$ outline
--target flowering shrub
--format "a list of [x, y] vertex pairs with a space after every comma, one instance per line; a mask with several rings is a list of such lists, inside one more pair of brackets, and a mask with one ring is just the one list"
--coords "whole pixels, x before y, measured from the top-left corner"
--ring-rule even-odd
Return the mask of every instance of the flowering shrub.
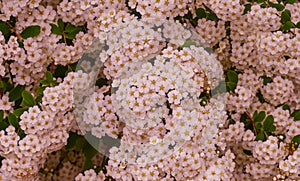
[[2, 0], [0, 6], [0, 180], [6, 181], [41, 180], [125, 180], [195, 180], [300, 180], [300, 78], [300, 2], [296, 0], [195, 0], [130, 0], [126, 1], [66, 0]]

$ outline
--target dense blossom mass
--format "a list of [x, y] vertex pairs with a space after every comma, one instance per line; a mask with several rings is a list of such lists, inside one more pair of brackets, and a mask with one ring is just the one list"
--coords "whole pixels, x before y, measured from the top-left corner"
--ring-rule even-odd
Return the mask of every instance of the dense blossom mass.
[[88, 180], [94, 181], [115, 180], [121, 181], [146, 180], [178, 181], [183, 180], [203, 181], [260, 180], [282, 180], [291, 181], [300, 179], [300, 78], [300, 1], [294, 0], [127, 0], [1, 0], [0, 8], [0, 181], [71, 180], [81, 181]]

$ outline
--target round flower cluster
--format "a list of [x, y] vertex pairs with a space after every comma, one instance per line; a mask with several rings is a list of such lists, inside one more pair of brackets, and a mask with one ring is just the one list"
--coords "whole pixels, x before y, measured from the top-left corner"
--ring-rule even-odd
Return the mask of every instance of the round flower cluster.
[[260, 91], [261, 89], [262, 94], [267, 101], [274, 106], [282, 104], [289, 101], [291, 99], [293, 99], [294, 98], [290, 95], [293, 95], [293, 91], [294, 87], [292, 81], [288, 80], [289, 79], [284, 79], [281, 77], [278, 76], [274, 78], [272, 83], [269, 83], [261, 88]]
[[[110, 88], [103, 87], [95, 92], [91, 92], [87, 90], [78, 92], [75, 97], [79, 96], [76, 108], [79, 127], [83, 133], [89, 132], [98, 138], [109, 136], [115, 139], [121, 134], [122, 136], [119, 148], [114, 147], [110, 149], [110, 158], [114, 165], [138, 163], [142, 165], [159, 160], [161, 156], [165, 157], [182, 146], [184, 142], [190, 140], [197, 133], [204, 149], [206, 144], [211, 144], [210, 140], [216, 136], [218, 124], [223, 122], [226, 118], [221, 97], [216, 98], [206, 103], [207, 109], [200, 106], [200, 101], [199, 97], [204, 90], [209, 94], [209, 89], [217, 87], [219, 82], [222, 78], [221, 65], [215, 61], [215, 57], [209, 54], [204, 48], [195, 46], [175, 48], [183, 45], [187, 39], [191, 37], [192, 33], [173, 21], [163, 22], [149, 19], [141, 22], [135, 20], [120, 25], [121, 29], [115, 29], [107, 33], [107, 46], [103, 46], [96, 40], [96, 44], [107, 49], [100, 51], [95, 50], [95, 44], [90, 48], [84, 56], [79, 67], [91, 72], [86, 73], [78, 72], [83, 75], [76, 81], [91, 80], [84, 83], [92, 85], [93, 79], [84, 77], [97, 74], [103, 62], [104, 69], [103, 74], [111, 76], [106, 78], [112, 79], [111, 97], [105, 94]], [[115, 71], [109, 72], [104, 71], [111, 66], [118, 67]], [[206, 119], [210, 120], [210, 125], [200, 125]], [[172, 29], [176, 28], [179, 32], [173, 34]], [[165, 42], [167, 38], [167, 47], [163, 49]], [[142, 66], [140, 71], [136, 65]], [[131, 46], [128, 42], [133, 42]]]

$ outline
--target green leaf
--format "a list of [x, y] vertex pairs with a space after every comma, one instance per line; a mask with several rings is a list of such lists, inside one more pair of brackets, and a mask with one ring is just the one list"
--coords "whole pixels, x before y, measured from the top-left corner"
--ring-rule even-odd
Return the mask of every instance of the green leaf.
[[251, 156], [252, 154], [251, 150], [249, 150], [243, 149], [243, 152], [247, 155]]
[[280, 11], [284, 10], [285, 7], [283, 5], [279, 4], [273, 3], [269, 1], [270, 8], [271, 7], [275, 8], [278, 10], [276, 11]]
[[289, 105], [285, 104], [283, 106], [282, 104], [282, 109], [285, 110], [290, 110], [290, 109]]
[[67, 142], [66, 149], [70, 149], [74, 147], [76, 144], [77, 139], [80, 137], [79, 135], [73, 132], [70, 132], [69, 135], [68, 141]]
[[25, 130], [19, 129], [18, 136], [19, 134], [20, 139], [23, 139], [26, 135], [24, 131]]
[[274, 125], [274, 119], [272, 115], [268, 115], [270, 116], [266, 116], [268, 117], [264, 120], [263, 127], [265, 131], [270, 133], [275, 131], [276, 129], [276, 127]]
[[262, 127], [262, 126], [261, 122], [256, 122], [255, 125], [256, 130], [260, 130]]
[[232, 91], [236, 88], [237, 84], [233, 82], [226, 82], [227, 90]]
[[264, 75], [264, 76], [259, 77], [263, 79], [263, 84], [266, 85], [267, 85], [267, 84], [272, 82], [272, 79], [271, 78]]
[[92, 160], [90, 159], [86, 159], [84, 163], [84, 170], [86, 170], [93, 169], [94, 165]]
[[54, 72], [54, 77], [61, 77], [62, 78], [66, 76], [68, 70], [67, 66], [58, 65], [55, 69]]
[[38, 95], [35, 100], [36, 103], [40, 103], [42, 100], [42, 95]]
[[259, 90], [256, 94], [256, 96], [259, 100], [262, 104], [263, 103], [266, 102], [263, 96]]
[[11, 32], [10, 28], [6, 22], [0, 21], [0, 31], [1, 31], [3, 35], [5, 35], [9, 34], [10, 30]]
[[230, 125], [231, 124], [235, 124], [236, 123], [233, 119], [229, 119], [228, 125], [229, 124]]
[[290, 11], [286, 9], [286, 10], [283, 11], [281, 15], [281, 21], [283, 24], [287, 22], [288, 21], [290, 21], [291, 17], [291, 12]]
[[266, 8], [267, 6], [266, 2], [263, 3], [259, 6], [262, 8]]
[[45, 76], [46, 76], [46, 80], [50, 83], [53, 82], [53, 76], [51, 72], [50, 71], [46, 71]]
[[26, 39], [30, 37], [34, 37], [40, 34], [40, 28], [41, 30], [40, 26], [36, 25], [32, 25], [34, 26], [29, 26], [22, 31], [20, 35], [21, 35], [22, 38]]
[[30, 92], [24, 90], [22, 93], [23, 100], [22, 104], [26, 106], [29, 106], [30, 107], [35, 105], [35, 101], [34, 98]]
[[47, 85], [51, 83], [46, 80], [42, 80], [39, 82], [43, 85]]
[[260, 140], [265, 141], [266, 139], [266, 137], [264, 133], [263, 132], [259, 132], [256, 137], [255, 140], [255, 141], [259, 141]]
[[208, 20], [217, 21], [218, 19], [217, 15], [214, 13], [212, 13], [208, 15], [207, 18]]
[[61, 18], [60, 20], [59, 18], [58, 22], [58, 26], [61, 32], [63, 32], [64, 28], [64, 23]]
[[293, 116], [295, 121], [299, 121], [300, 119], [300, 110], [296, 110], [291, 114], [292, 118]]
[[296, 24], [296, 28], [299, 28], [300, 30], [300, 21]]
[[201, 19], [202, 18], [206, 18], [206, 13], [204, 9], [203, 8], [200, 8], [196, 9], [196, 12], [197, 18]]
[[253, 116], [254, 121], [257, 122], [261, 122], [265, 119], [266, 115], [267, 114], [263, 111], [260, 112], [256, 115], [258, 116]]
[[9, 101], [12, 102], [17, 100], [21, 98], [22, 98], [22, 93], [25, 88], [24, 86], [18, 85], [16, 87], [12, 89], [9, 93]]
[[8, 121], [10, 124], [11, 125], [15, 127], [16, 129], [19, 128], [19, 123], [16, 116], [12, 113], [9, 113], [8, 117]]
[[294, 136], [292, 140], [292, 143], [295, 143], [296, 148], [295, 146], [296, 150], [297, 149], [300, 143], [300, 134], [295, 136]]
[[245, 7], [243, 13], [243, 15], [248, 13], [251, 9], [251, 4], [246, 4], [244, 5]]
[[28, 110], [28, 108], [20, 108], [16, 109], [13, 113], [16, 117], [20, 117], [23, 113], [24, 112]]
[[77, 36], [75, 35], [80, 32], [81, 30], [82, 32], [82, 28], [81, 27], [77, 27], [72, 31], [67, 33], [67, 38], [69, 39], [73, 39]]
[[73, 25], [69, 23], [66, 25], [65, 32], [68, 33], [74, 31], [75, 28], [77, 28]]
[[76, 141], [76, 145], [75, 143], [76, 147], [76, 149], [75, 147], [76, 151], [82, 151], [85, 146], [86, 146], [87, 142], [85, 138], [81, 136], [77, 138]]
[[193, 41], [189, 40], [187, 40], [183, 45], [182, 47], [190, 47], [191, 45], [195, 45], [197, 44]]
[[296, 26], [290, 21], [287, 21], [287, 23], [286, 21], [282, 27], [283, 32], [284, 31], [288, 31], [292, 28]]
[[297, 0], [284, 0], [282, 1], [286, 4], [293, 4], [297, 2]]
[[238, 81], [238, 75], [235, 71], [231, 70], [228, 70], [227, 73], [227, 75], [229, 82], [237, 83]]
[[8, 123], [4, 121], [0, 121], [0, 130], [4, 130], [10, 125]]
[[92, 159], [98, 152], [93, 146], [88, 143], [87, 143], [85, 147], [83, 148], [83, 152], [86, 158], [88, 159]]
[[2, 110], [0, 110], [0, 122], [3, 121], [4, 117], [4, 111]]
[[63, 34], [62, 33], [62, 32], [58, 26], [54, 24], [50, 24], [51, 28], [51, 33], [59, 35]]

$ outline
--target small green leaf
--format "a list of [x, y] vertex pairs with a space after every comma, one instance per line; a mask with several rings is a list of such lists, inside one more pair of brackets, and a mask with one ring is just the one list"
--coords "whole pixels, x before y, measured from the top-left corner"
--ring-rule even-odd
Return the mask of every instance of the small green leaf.
[[196, 44], [194, 41], [188, 40], [183, 44], [182, 48], [183, 47], [189, 47], [193, 45], [197, 45]]
[[247, 155], [251, 156], [252, 154], [251, 150], [248, 150], [244, 149], [243, 152]]
[[82, 32], [82, 28], [81, 27], [77, 27], [72, 31], [67, 33], [67, 38], [69, 39], [73, 39], [77, 36], [75, 35], [80, 32], [81, 30]]
[[267, 114], [263, 111], [260, 112], [256, 115], [258, 116], [253, 116], [254, 121], [257, 122], [261, 122], [265, 119], [266, 115]]
[[285, 110], [290, 110], [290, 109], [289, 105], [285, 104], [283, 106], [282, 104], [282, 109]]
[[43, 95], [43, 91], [47, 88], [43, 86], [44, 87], [39, 87], [37, 90], [37, 94], [39, 95]]
[[267, 85], [267, 84], [272, 82], [272, 79], [271, 78], [264, 75], [264, 76], [259, 77], [263, 79], [263, 84], [266, 85]]
[[15, 128], [19, 128], [19, 123], [16, 116], [12, 113], [9, 113], [8, 116], [8, 121], [10, 124], [11, 125], [15, 127]]
[[259, 111], [255, 111], [253, 115], [253, 119], [255, 119], [256, 116], [257, 118], [258, 112]]
[[14, 88], [12, 84], [10, 83], [9, 82], [7, 78], [2, 78], [2, 80], [0, 82], [0, 88], [2, 88], [2, 92], [3, 94], [8, 91], [12, 90]]
[[196, 12], [197, 18], [201, 19], [202, 18], [206, 18], [206, 13], [204, 9], [203, 8], [200, 8], [196, 9]]
[[86, 158], [88, 159], [92, 159], [98, 152], [93, 146], [88, 143], [87, 143], [85, 147], [83, 148], [83, 152]]
[[214, 13], [212, 13], [208, 15], [207, 18], [208, 20], [217, 21], [218, 19], [217, 15]]
[[300, 21], [296, 24], [296, 28], [299, 28], [300, 30]]
[[3, 121], [4, 117], [4, 111], [2, 110], [0, 110], [0, 122]]
[[260, 130], [262, 128], [262, 124], [260, 122], [256, 122], [255, 125], [256, 130]]
[[296, 150], [297, 149], [300, 143], [300, 134], [295, 136], [294, 136], [292, 140], [292, 143], [296, 144], [295, 145]]
[[228, 70], [227, 75], [229, 82], [237, 83], [238, 81], [238, 75], [235, 71], [231, 70]]
[[73, 25], [69, 23], [66, 25], [65, 32], [68, 33], [74, 31], [75, 28], [77, 28]]
[[260, 140], [265, 141], [266, 139], [266, 137], [264, 133], [263, 132], [259, 132], [256, 137], [255, 140], [255, 141], [259, 141]]
[[283, 2], [287, 4], [293, 4], [297, 2], [297, 0], [284, 0]]
[[12, 89], [9, 93], [9, 101], [12, 102], [17, 100], [21, 98], [22, 98], [22, 93], [25, 88], [24, 86], [18, 85], [16, 87]]
[[233, 82], [226, 82], [227, 90], [232, 91], [236, 88], [237, 84]]
[[76, 147], [76, 149], [75, 147], [76, 151], [82, 151], [85, 146], [86, 146], [87, 142], [85, 138], [81, 136], [82, 137], [78, 137], [76, 140], [76, 145], [75, 143]]
[[70, 131], [69, 136], [67, 143], [66, 148], [69, 149], [73, 148], [76, 144], [77, 139], [80, 137], [79, 135], [73, 132], [71, 132]]
[[293, 116], [295, 121], [299, 121], [300, 119], [300, 110], [296, 110], [291, 114], [292, 118]]
[[270, 116], [266, 116], [268, 117], [264, 120], [263, 127], [266, 132], [270, 132], [270, 133], [275, 131], [276, 129], [276, 127], [274, 125], [274, 119], [272, 115], [268, 115]]
[[3, 121], [0, 121], [0, 130], [4, 130], [10, 125], [6, 123], [8, 122]]
[[11, 32], [10, 28], [6, 22], [0, 21], [0, 31], [1, 31], [3, 35], [5, 35], [9, 34], [10, 30]]
[[22, 93], [23, 100], [22, 104], [26, 106], [29, 106], [30, 107], [35, 105], [35, 101], [34, 98], [30, 92], [24, 90]]
[[287, 22], [288, 21], [290, 21], [291, 17], [291, 12], [290, 11], [286, 9], [286, 10], [283, 11], [281, 15], [281, 21], [283, 24]]
[[235, 124], [236, 122], [232, 119], [230, 119], [228, 123], [229, 124]]
[[93, 169], [94, 165], [92, 160], [90, 159], [86, 159], [84, 163], [84, 170], [86, 170]]
[[267, 6], [266, 2], [263, 3], [259, 6], [262, 8], [266, 8]]
[[251, 9], [251, 4], [246, 4], [244, 5], [245, 7], [243, 13], [243, 15], [248, 13]]
[[51, 72], [50, 71], [46, 71], [45, 76], [46, 76], [46, 80], [49, 82], [53, 82], [53, 76]]
[[40, 34], [40, 28], [41, 30], [40, 26], [36, 25], [32, 25], [34, 26], [29, 26], [24, 29], [21, 33], [22, 34], [20, 34], [22, 38], [26, 39], [30, 37], [34, 37]]
[[64, 28], [64, 23], [61, 18], [60, 20], [59, 18], [58, 22], [58, 26], [61, 32], [63, 32]]
[[285, 10], [284, 9], [285, 7], [283, 5], [275, 3], [273, 3], [269, 1], [270, 8], [271, 7], [276, 8], [278, 12], [279, 11]]
[[262, 104], [263, 103], [266, 102], [263, 96], [259, 90], [256, 94], [256, 96], [259, 100]]
[[42, 96], [40, 95], [38, 95], [35, 100], [36, 103], [40, 103], [42, 100]]
[[16, 117], [20, 117], [23, 113], [24, 112], [28, 110], [28, 108], [20, 108], [16, 109], [13, 113]]
[[42, 80], [39, 82], [43, 85], [46, 85], [51, 84], [46, 80]]
[[283, 32], [284, 31], [288, 31], [292, 28], [296, 26], [290, 21], [287, 21], [287, 23], [286, 21], [282, 27]]
[[62, 32], [58, 26], [54, 24], [50, 24], [51, 28], [51, 32], [54, 34], [61, 35], [62, 33]]

